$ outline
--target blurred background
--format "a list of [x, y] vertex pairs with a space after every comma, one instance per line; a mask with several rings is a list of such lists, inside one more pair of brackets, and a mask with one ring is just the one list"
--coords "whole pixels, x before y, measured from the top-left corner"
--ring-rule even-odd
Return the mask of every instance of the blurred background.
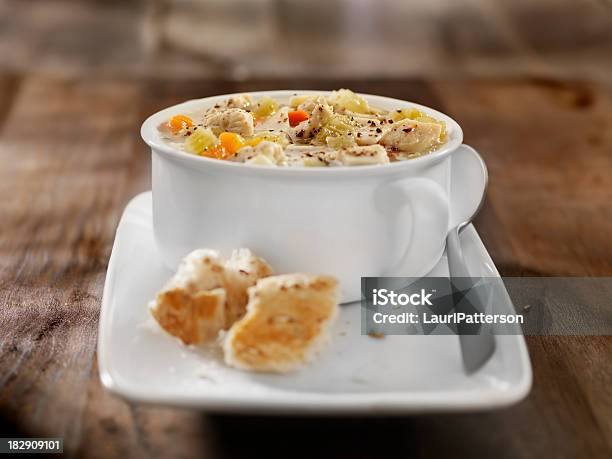
[[594, 80], [609, 80], [612, 73], [612, 0], [432, 0], [426, 1], [370, 0], [0, 0], [0, 69], [67, 76], [91, 74], [190, 78], [221, 77], [240, 79], [257, 78], [308, 77], [371, 78], [410, 76], [456, 78], [506, 76], [532, 76]]

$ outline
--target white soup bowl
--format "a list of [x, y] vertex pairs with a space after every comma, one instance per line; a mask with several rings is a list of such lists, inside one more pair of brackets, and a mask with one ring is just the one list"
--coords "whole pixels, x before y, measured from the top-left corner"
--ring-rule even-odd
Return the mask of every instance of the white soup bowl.
[[[451, 118], [430, 108], [400, 100], [370, 95], [361, 95], [373, 106], [385, 109], [415, 107], [447, 124], [448, 141], [434, 152], [414, 159], [383, 165], [325, 168], [302, 168], [264, 167], [211, 159], [184, 153], [166, 144], [156, 128], [172, 116], [210, 106], [233, 95], [229, 94], [184, 102], [150, 116], [142, 125], [141, 135], [152, 151], [153, 226], [156, 243], [165, 264], [174, 270], [181, 258], [196, 248], [213, 248], [227, 254], [234, 248], [247, 247], [268, 261], [277, 273], [304, 272], [332, 274], [339, 279], [344, 302], [360, 299], [360, 277], [365, 276], [388, 276], [419, 277], [424, 275], [441, 259], [448, 230], [475, 211], [486, 184], [486, 169], [479, 155], [471, 148], [462, 144], [463, 135], [460, 126]], [[284, 101], [296, 94], [327, 94], [323, 91], [283, 90], [250, 93], [256, 98], [266, 95]]]

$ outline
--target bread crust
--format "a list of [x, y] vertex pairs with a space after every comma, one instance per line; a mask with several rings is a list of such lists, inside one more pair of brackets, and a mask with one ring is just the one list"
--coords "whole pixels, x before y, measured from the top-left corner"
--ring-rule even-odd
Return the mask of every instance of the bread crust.
[[338, 281], [329, 276], [299, 273], [269, 277], [259, 280], [256, 285], [248, 289], [249, 299], [246, 315], [232, 326], [223, 344], [226, 364], [245, 370], [280, 373], [293, 371], [311, 360], [316, 353], [327, 340], [329, 328], [338, 314]]
[[173, 288], [159, 293], [156, 299], [156, 307], [151, 309], [152, 315], [166, 332], [178, 338], [186, 345], [192, 345], [215, 340], [224, 322], [226, 297], [224, 289], [219, 288], [208, 291], [190, 292], [180, 288]]
[[225, 271], [226, 290], [227, 298], [225, 321], [225, 329], [229, 329], [233, 323], [242, 317], [245, 313], [248, 300], [248, 288], [254, 286], [259, 279], [272, 275], [272, 269], [266, 261], [254, 254], [248, 249], [242, 248], [233, 251], [230, 257], [224, 265]]

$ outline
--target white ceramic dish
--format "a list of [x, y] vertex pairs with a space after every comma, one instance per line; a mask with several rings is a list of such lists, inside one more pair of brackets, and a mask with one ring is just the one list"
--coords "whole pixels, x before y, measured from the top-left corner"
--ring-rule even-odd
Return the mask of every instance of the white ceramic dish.
[[[157, 127], [175, 114], [186, 113], [221, 102], [232, 95], [224, 95], [181, 103], [150, 116], [142, 125], [141, 135], [152, 151], [153, 222], [155, 237], [162, 261], [173, 270], [182, 257], [198, 247], [209, 246], [226, 251], [236, 247], [248, 247], [268, 260], [279, 271], [325, 272], [339, 278], [344, 301], [354, 301], [360, 298], [360, 276], [395, 276], [418, 277], [428, 272], [440, 260], [448, 230], [459, 223], [450, 191], [451, 174], [463, 193], [483, 192], [487, 169], [477, 153], [469, 147], [461, 144], [463, 136], [460, 126], [448, 116], [424, 106], [379, 96], [362, 95], [372, 106], [388, 109], [415, 107], [447, 124], [448, 141], [440, 149], [422, 157], [382, 166], [319, 168], [270, 168], [216, 160], [184, 153], [168, 146], [159, 135]], [[325, 91], [289, 90], [250, 93], [256, 98], [266, 95], [282, 101], [294, 94], [321, 94]], [[476, 210], [478, 198], [467, 217]]]
[[[146, 304], [172, 274], [161, 261], [153, 239], [151, 208], [151, 192], [136, 197], [129, 203], [119, 224], [105, 283], [99, 331], [98, 360], [102, 383], [110, 391], [133, 401], [197, 408], [215, 412], [337, 415], [346, 414], [372, 415], [491, 409], [512, 404], [523, 398], [529, 391], [532, 377], [528, 353], [522, 336], [498, 336], [495, 354], [482, 369], [469, 377], [463, 371], [458, 339], [454, 336], [389, 336], [381, 340], [360, 335], [360, 306], [356, 304], [342, 306], [341, 315], [334, 329], [332, 343], [315, 362], [297, 373], [286, 375], [251, 374], [225, 367], [218, 351], [205, 354], [179, 346], [177, 341], [161, 332], [148, 317]], [[497, 270], [474, 229], [471, 225], [462, 234], [462, 246], [467, 264], [472, 275], [498, 276]], [[430, 274], [441, 276], [448, 274], [444, 256]], [[507, 296], [499, 299], [508, 309], [512, 307]]]

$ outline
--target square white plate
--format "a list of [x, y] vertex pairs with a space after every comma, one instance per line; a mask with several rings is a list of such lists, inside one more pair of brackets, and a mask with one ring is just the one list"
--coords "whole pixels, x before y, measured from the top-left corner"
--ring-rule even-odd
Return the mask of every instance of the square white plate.
[[[240, 371], [224, 366], [220, 350], [201, 351], [181, 346], [178, 341], [162, 332], [148, 315], [147, 304], [172, 274], [158, 258], [152, 232], [151, 192], [137, 195], [127, 206], [117, 230], [104, 288], [99, 332], [98, 353], [100, 375], [103, 385], [110, 391], [133, 401], [198, 408], [216, 412], [306, 414], [353, 414], [370, 415], [489, 409], [509, 405], [524, 398], [531, 386], [531, 367], [523, 336], [496, 336], [497, 344], [495, 353], [487, 364], [472, 376], [464, 374], [457, 336], [387, 336], [379, 340], [361, 334], [360, 307], [358, 303], [343, 306], [329, 345], [313, 363], [296, 373], [287, 375], [255, 374]], [[462, 246], [472, 276], [499, 276], [496, 269], [474, 228], [470, 226], [462, 234]], [[445, 256], [429, 275], [447, 276]], [[513, 308], [506, 294], [507, 308]]]

